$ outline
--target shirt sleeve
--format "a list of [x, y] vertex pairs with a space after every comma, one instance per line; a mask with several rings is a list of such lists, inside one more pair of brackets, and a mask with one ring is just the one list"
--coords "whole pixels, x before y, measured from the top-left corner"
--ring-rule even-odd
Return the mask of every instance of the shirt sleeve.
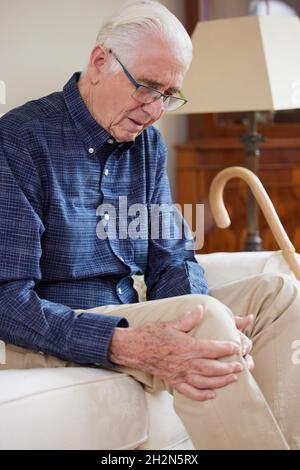
[[145, 282], [147, 286], [147, 300], [152, 300], [195, 293], [202, 294], [208, 294], [208, 289], [207, 282], [204, 276], [204, 271], [195, 258], [194, 244], [191, 232], [186, 222], [177, 207], [173, 203], [166, 168], [166, 146], [160, 137], [159, 148], [159, 155], [157, 167], [155, 187], [151, 201], [150, 218], [149, 248], [147, 268], [145, 274]]
[[107, 359], [108, 349], [115, 326], [128, 326], [126, 318], [86, 313], [76, 314], [72, 309], [65, 305], [51, 302], [40, 298], [35, 291], [35, 285], [42, 277], [40, 262], [42, 251], [42, 238], [45, 228], [43, 221], [43, 197], [44, 193], [39, 175], [32, 160], [21, 139], [12, 138], [4, 145], [0, 134], [0, 260], [0, 339], [11, 344], [52, 355], [64, 360], [84, 364], [96, 364], [111, 367], [114, 365]]

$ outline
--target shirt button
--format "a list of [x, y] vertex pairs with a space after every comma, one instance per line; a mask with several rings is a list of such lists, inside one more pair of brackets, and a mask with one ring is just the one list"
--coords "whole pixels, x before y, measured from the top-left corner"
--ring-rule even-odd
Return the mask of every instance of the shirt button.
[[114, 143], [114, 140], [113, 139], [109, 139], [108, 138], [107, 143], [112, 144]]
[[104, 214], [104, 219], [107, 220], [109, 220], [109, 214], [107, 213]]
[[107, 170], [106, 168], [104, 172], [105, 176], [108, 176], [109, 172], [108, 168]]
[[117, 290], [120, 295], [122, 294], [122, 290], [123, 289], [119, 288]]
[[89, 154], [94, 154], [94, 148], [89, 148], [88, 150]]

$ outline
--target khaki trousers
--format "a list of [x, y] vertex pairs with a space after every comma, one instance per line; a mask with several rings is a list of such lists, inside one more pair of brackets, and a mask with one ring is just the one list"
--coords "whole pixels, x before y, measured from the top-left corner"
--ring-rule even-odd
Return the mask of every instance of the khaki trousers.
[[[295, 343], [300, 340], [300, 288], [288, 276], [279, 274], [262, 274], [227, 284], [212, 290], [209, 296], [194, 294], [134, 304], [120, 305], [111, 305], [85, 310], [76, 310], [77, 314], [84, 311], [112, 315], [119, 315], [127, 318], [131, 326], [137, 326], [150, 321], [165, 321], [172, 320], [199, 304], [203, 305], [205, 313], [201, 322], [189, 333], [200, 339], [228, 340], [240, 343], [239, 334], [235, 326], [234, 315], [254, 314], [255, 320], [245, 333], [253, 340], [254, 372], [250, 373], [245, 366], [237, 382], [217, 390], [215, 399], [202, 402], [191, 400], [180, 394], [158, 377], [137, 370], [121, 367], [116, 369], [128, 374], [144, 385], [147, 391], [155, 392], [166, 388], [174, 397], [174, 407], [184, 424], [196, 449], [300, 449], [300, 365], [295, 359]], [[7, 364], [1, 368], [58, 367], [72, 365], [51, 357], [7, 345]], [[245, 364], [241, 356], [232, 356], [231, 360], [237, 360]]]

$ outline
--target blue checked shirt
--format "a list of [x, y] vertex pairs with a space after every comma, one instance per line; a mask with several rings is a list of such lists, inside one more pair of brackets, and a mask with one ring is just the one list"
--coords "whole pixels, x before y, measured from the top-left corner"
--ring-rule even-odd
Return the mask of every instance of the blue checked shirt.
[[134, 142], [118, 144], [91, 116], [80, 95], [77, 84], [80, 74], [76, 72], [62, 90], [14, 109], [0, 119], [0, 339], [12, 344], [53, 355], [64, 360], [85, 364], [96, 364], [113, 367], [106, 355], [115, 326], [128, 327], [125, 318], [87, 313], [76, 314], [73, 309], [86, 309], [102, 305], [134, 303], [138, 301], [132, 278], [133, 274], [144, 274], [147, 287], [147, 300], [195, 293], [208, 293], [202, 269], [196, 262], [193, 251], [186, 249], [187, 238], [174, 240], [144, 238], [136, 239], [100, 238], [98, 231], [105, 218], [98, 208], [102, 203], [118, 207], [120, 195], [128, 204], [143, 203], [148, 209], [153, 204], [172, 204], [166, 170], [166, 149], [158, 131], [152, 127], [145, 130]]

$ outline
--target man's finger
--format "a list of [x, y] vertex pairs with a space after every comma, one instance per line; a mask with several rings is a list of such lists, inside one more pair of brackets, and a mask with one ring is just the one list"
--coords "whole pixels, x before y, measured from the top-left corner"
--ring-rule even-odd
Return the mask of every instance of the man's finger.
[[238, 373], [244, 369], [243, 365], [239, 362], [235, 361], [231, 362], [223, 362], [218, 360], [208, 359], [202, 359], [200, 360], [194, 360], [191, 366], [190, 371], [191, 374], [199, 374], [206, 377], [215, 377]]
[[245, 359], [247, 367], [250, 372], [254, 370], [255, 364], [252, 356], [248, 354], [249, 355], [246, 355], [244, 359]]
[[233, 342], [228, 341], [208, 340], [200, 340], [198, 343], [198, 350], [201, 354], [203, 358], [216, 359], [241, 353], [241, 346]]
[[238, 375], [234, 374], [230, 374], [222, 376], [216, 377], [205, 377], [198, 374], [187, 375], [186, 381], [194, 387], [201, 389], [210, 389], [221, 388], [225, 386], [238, 380]]
[[241, 332], [240, 333], [242, 349], [242, 356], [245, 356], [251, 352], [253, 344], [252, 343], [251, 339], [250, 339], [245, 335]]
[[188, 332], [192, 330], [199, 323], [203, 317], [203, 308], [201, 305], [197, 305], [191, 312], [187, 312], [179, 317], [175, 320], [171, 321], [168, 322], [168, 324], [177, 330], [183, 332]]
[[215, 398], [216, 394], [213, 390], [206, 389], [202, 390], [200, 390], [197, 388], [192, 386], [192, 385], [185, 383], [179, 383], [174, 386], [175, 389], [180, 393], [193, 400], [200, 401], [204, 401], [209, 400]]
[[242, 331], [248, 326], [253, 323], [254, 319], [254, 315], [251, 314], [244, 317], [238, 316], [235, 317], [235, 319], [236, 327], [241, 331]]

